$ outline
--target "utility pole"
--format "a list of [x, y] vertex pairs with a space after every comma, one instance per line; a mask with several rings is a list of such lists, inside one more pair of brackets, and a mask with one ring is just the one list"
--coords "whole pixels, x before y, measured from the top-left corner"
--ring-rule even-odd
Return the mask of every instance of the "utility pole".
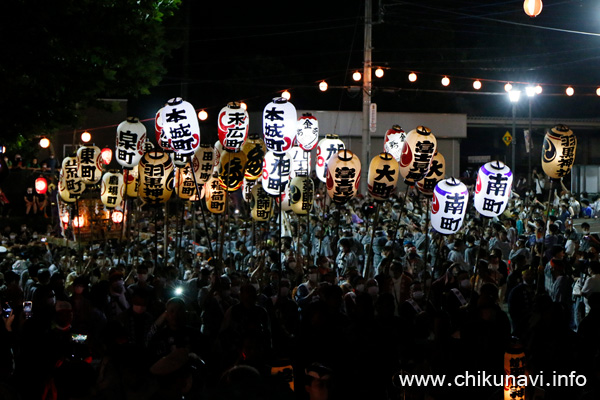
[[361, 183], [361, 193], [366, 195], [367, 189], [367, 184], [368, 168], [370, 164], [370, 149], [371, 145], [370, 138], [370, 114], [372, 90], [372, 73], [371, 75], [372, 61], [371, 45], [372, 43], [372, 0], [365, 0], [365, 15], [363, 65], [363, 103], [362, 146], [361, 168], [362, 172]]

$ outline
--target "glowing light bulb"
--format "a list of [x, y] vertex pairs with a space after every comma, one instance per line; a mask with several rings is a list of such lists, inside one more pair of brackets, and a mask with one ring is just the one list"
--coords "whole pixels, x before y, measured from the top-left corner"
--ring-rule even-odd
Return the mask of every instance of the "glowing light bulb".
[[323, 92], [327, 90], [328, 89], [328, 85], [327, 82], [323, 81], [319, 83], [319, 87], [320, 91], [324, 91]]
[[48, 138], [44, 137], [42, 138], [41, 138], [39, 143], [40, 147], [44, 148], [45, 149], [49, 147], [50, 145], [50, 140]]
[[573, 87], [569, 86], [566, 90], [567, 97], [568, 96], [572, 96], [574, 95], [574, 91]]
[[208, 114], [205, 110], [201, 110], [198, 114], [198, 116], [199, 120], [204, 121], [208, 118]]
[[91, 138], [91, 134], [88, 132], [86, 131], [81, 134], [81, 141], [85, 143], [86, 143], [90, 142]]
[[415, 82], [417, 80], [417, 76], [416, 73], [412, 72], [411, 72], [408, 77], [409, 81], [411, 82]]
[[542, 86], [538, 84], [539, 85], [536, 85], [535, 89], [535, 93], [538, 95], [542, 93], [543, 91], [543, 90]]
[[287, 100], [289, 101], [291, 97], [291, 95], [289, 91], [285, 90], [286, 91], [282, 92], [281, 97], [282, 97]]
[[384, 70], [381, 68], [377, 68], [375, 71], [375, 76], [378, 78], [382, 78], [384, 75]]
[[448, 86], [450, 83], [450, 79], [446, 76], [444, 76], [441, 81], [442, 85], [444, 86]]
[[481, 81], [477, 80], [473, 82], [473, 87], [476, 91], [477, 90], [481, 89], [482, 85]]
[[510, 82], [505, 84], [504, 88], [506, 92], [510, 92], [511, 91], [513, 87], [511, 83]]
[[243, 110], [247, 110], [247, 104], [244, 102], [240, 102], [240, 104], [239, 102], [240, 106]]
[[358, 81], [360, 80], [362, 76], [360, 72], [359, 71], [355, 71], [352, 76], [352, 77], [354, 81]]

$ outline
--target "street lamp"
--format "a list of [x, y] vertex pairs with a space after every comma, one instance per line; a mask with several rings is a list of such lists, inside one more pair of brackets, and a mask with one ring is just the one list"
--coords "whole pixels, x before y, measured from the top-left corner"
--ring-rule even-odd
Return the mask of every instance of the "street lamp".
[[518, 90], [509, 90], [509, 99], [512, 104], [512, 159], [511, 166], [513, 174], [516, 176], [516, 106], [519, 101], [521, 92]]

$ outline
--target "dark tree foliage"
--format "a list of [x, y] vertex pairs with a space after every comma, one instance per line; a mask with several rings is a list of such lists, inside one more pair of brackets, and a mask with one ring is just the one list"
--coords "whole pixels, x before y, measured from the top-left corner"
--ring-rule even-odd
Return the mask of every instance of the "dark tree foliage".
[[167, 29], [182, 19], [178, 12], [181, 0], [58, 0], [45, 1], [24, 0], [6, 0], [3, 4], [0, 20], [0, 39], [2, 55], [0, 59], [0, 86], [1, 90], [0, 121], [3, 143], [13, 148], [34, 134], [46, 133], [58, 127], [73, 125], [78, 121], [78, 111], [93, 104], [99, 98], [133, 98], [141, 94], [148, 94], [151, 88], [159, 83], [165, 71], [164, 62], [174, 48], [179, 45], [177, 30]]

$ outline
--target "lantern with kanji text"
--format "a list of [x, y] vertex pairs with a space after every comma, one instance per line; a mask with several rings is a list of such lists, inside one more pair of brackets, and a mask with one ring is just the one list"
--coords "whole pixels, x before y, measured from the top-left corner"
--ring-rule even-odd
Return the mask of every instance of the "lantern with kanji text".
[[384, 200], [389, 198], [395, 192], [399, 177], [399, 166], [397, 162], [390, 153], [383, 152], [373, 158], [369, 168], [367, 189], [370, 195], [376, 200]]
[[268, 221], [272, 214], [274, 209], [274, 200], [272, 196], [264, 190], [260, 181], [255, 181], [256, 183], [253, 187], [251, 191], [250, 202], [251, 212], [251, 216], [253, 220], [259, 222], [263, 222]]
[[209, 144], [201, 144], [194, 156], [194, 164], [198, 163], [198, 168], [194, 167], [196, 178], [198, 184], [204, 184], [211, 176], [213, 171], [214, 165], [214, 148]]
[[244, 201], [249, 202], [251, 198], [251, 193], [252, 189], [256, 184], [256, 183], [261, 181], [255, 180], [249, 180], [245, 177], [242, 186], [242, 197]]
[[100, 194], [101, 200], [106, 208], [111, 209], [121, 205], [123, 199], [124, 185], [124, 178], [122, 173], [106, 172], [102, 178], [102, 182]]
[[291, 146], [293, 147], [289, 150], [289, 154], [292, 161], [291, 162], [290, 178], [295, 178], [293, 177], [304, 175], [308, 176], [310, 174], [311, 160], [311, 155], [310, 151], [304, 151], [301, 147], [297, 146]]
[[406, 184], [413, 185], [418, 181], [422, 179], [426, 176], [437, 147], [437, 143], [436, 139], [428, 127], [420, 126], [409, 132], [405, 139], [400, 158], [400, 173], [403, 177]]
[[204, 198], [207, 208], [211, 213], [216, 214], [221, 214], [225, 212], [226, 195], [226, 191], [220, 186], [219, 181], [217, 176], [213, 175], [204, 185]]
[[163, 131], [167, 138], [169, 147], [175, 152], [187, 157], [193, 156], [200, 143], [200, 130], [197, 115], [193, 106], [188, 102], [179, 97], [170, 99], [164, 107], [161, 114], [163, 122]]
[[245, 177], [250, 180], [256, 180], [261, 176], [264, 156], [266, 152], [266, 147], [264, 142], [258, 133], [250, 133], [248, 139], [242, 148], [242, 151], [247, 155], [247, 161], [245, 171]]
[[547, 176], [553, 179], [559, 179], [570, 173], [575, 160], [577, 141], [576, 137], [570, 129], [564, 125], [557, 125], [546, 132], [543, 143], [542, 156], [542, 167]]
[[247, 138], [248, 133], [249, 119], [247, 111], [242, 108], [238, 102], [229, 102], [227, 106], [221, 109], [218, 118], [218, 132], [219, 140], [225, 150], [236, 152], [241, 150]]
[[134, 198], [138, 196], [139, 182], [138, 166], [136, 166], [131, 169], [124, 169], [124, 175], [123, 180], [124, 178], [125, 191], [128, 197]]
[[330, 159], [340, 150], [345, 148], [344, 142], [340, 139], [338, 135], [332, 134], [328, 134], [325, 138], [320, 140], [317, 147], [316, 173], [319, 180], [326, 183], [326, 178], [327, 164]]
[[144, 153], [144, 144], [146, 141], [146, 127], [140, 122], [138, 118], [130, 117], [118, 125], [116, 135], [115, 154], [117, 162], [124, 168], [130, 169], [137, 165]]
[[245, 153], [241, 152], [230, 152], [224, 149], [221, 155], [221, 160], [219, 168], [219, 182], [222, 188], [232, 191], [239, 189], [242, 185], [244, 177], [244, 170], [247, 159]]
[[153, 151], [144, 154], [138, 166], [139, 178], [139, 188], [138, 193], [139, 197], [144, 203], [153, 204], [165, 203], [171, 197], [174, 186], [174, 166], [172, 161], [167, 153], [160, 151]]
[[309, 113], [305, 113], [298, 119], [296, 140], [297, 140], [299, 146], [305, 151], [310, 151], [316, 146], [318, 142], [319, 132], [319, 128], [318, 121], [316, 117]]
[[78, 175], [85, 184], [97, 184], [100, 180], [102, 176], [102, 171], [103, 167], [100, 148], [96, 146], [82, 146], [77, 151]]
[[481, 166], [477, 175], [474, 197], [474, 205], [476, 209], [482, 216], [489, 217], [496, 217], [503, 213], [509, 201], [513, 179], [513, 175], [510, 169], [503, 163], [499, 161], [493, 161]]
[[423, 179], [419, 180], [416, 184], [418, 190], [422, 193], [427, 196], [431, 196], [436, 185], [439, 181], [445, 178], [445, 159], [441, 152], [436, 151], [427, 174]]
[[279, 196], [284, 192], [285, 188], [289, 181], [291, 165], [291, 160], [287, 152], [278, 154], [268, 150], [263, 160], [262, 183], [264, 190], [271, 195], [275, 196]]
[[[82, 180], [79, 175], [79, 170], [77, 158], [69, 156], [63, 159], [60, 175], [62, 183], [63, 194], [72, 200], [65, 199], [62, 194], [61, 196], [67, 202], [73, 202], [77, 198], [85, 191], [86, 187], [85, 183]], [[59, 193], [61, 192], [60, 189], [61, 186], [59, 181]]]
[[296, 136], [297, 128], [297, 115], [295, 106], [282, 97], [277, 97], [270, 103], [265, 106], [263, 113], [263, 129], [264, 139], [267, 150], [280, 154], [285, 152], [290, 149]]
[[311, 178], [307, 176], [297, 176], [290, 181], [290, 199], [292, 211], [298, 215], [307, 215], [311, 210], [313, 205], [314, 195], [314, 184]]
[[384, 143], [384, 152], [390, 153], [395, 160], [399, 162], [402, 151], [403, 144], [407, 135], [405, 131], [398, 125], [393, 125], [393, 127], [386, 132]]
[[175, 189], [178, 196], [180, 198], [183, 200], [190, 200], [191, 197], [195, 195], [196, 189], [194, 178], [192, 174], [192, 169], [189, 163], [183, 168], [177, 168], [175, 174]]
[[326, 180], [327, 192], [330, 198], [337, 204], [344, 204], [356, 195], [360, 183], [361, 169], [361, 163], [357, 156], [353, 154], [350, 150], [342, 149], [332, 156], [327, 165], [327, 176]]
[[454, 178], [439, 181], [434, 189], [431, 207], [431, 226], [438, 232], [445, 235], [456, 233], [462, 226], [466, 212], [469, 197], [468, 190], [465, 184]]

